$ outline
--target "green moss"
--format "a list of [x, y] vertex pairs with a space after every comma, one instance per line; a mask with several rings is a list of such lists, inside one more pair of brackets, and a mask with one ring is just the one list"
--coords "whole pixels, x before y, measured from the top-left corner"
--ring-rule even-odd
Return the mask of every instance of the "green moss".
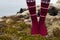
[[11, 38], [7, 36], [0, 36], [0, 40], [11, 40]]
[[[0, 40], [56, 40], [60, 40], [60, 38], [56, 37], [48, 38], [40, 36], [41, 35], [34, 36], [29, 33], [26, 32], [30, 32], [30, 30], [28, 31], [26, 30], [32, 28], [30, 27], [32, 26], [24, 23], [25, 22], [21, 22], [19, 23], [15, 23], [14, 26], [16, 27], [10, 26], [12, 27], [2, 27], [0, 30], [1, 31], [3, 32], [3, 36], [0, 35]], [[8, 24], [8, 26], [9, 26], [9, 25]], [[59, 32], [58, 31], [58, 33], [59, 33]], [[12, 38], [13, 38], [14, 39], [12, 39]]]

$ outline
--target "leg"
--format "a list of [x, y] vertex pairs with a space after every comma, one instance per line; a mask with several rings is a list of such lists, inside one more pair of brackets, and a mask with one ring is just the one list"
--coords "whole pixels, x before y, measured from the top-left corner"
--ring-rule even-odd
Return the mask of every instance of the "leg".
[[41, 10], [39, 23], [40, 30], [40, 34], [43, 36], [46, 36], [47, 34], [47, 29], [45, 24], [45, 20], [48, 10], [48, 8], [50, 0], [41, 0]]
[[35, 0], [27, 0], [27, 4], [31, 17], [32, 23], [32, 27], [31, 34], [38, 34], [38, 24], [36, 12], [36, 7]]

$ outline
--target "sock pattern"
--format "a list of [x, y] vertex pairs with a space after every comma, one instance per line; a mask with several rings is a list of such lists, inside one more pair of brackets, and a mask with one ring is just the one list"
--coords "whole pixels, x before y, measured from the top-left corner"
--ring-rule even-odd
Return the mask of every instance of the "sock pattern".
[[32, 35], [37, 34], [39, 33], [38, 27], [38, 24], [36, 12], [36, 7], [35, 0], [26, 0], [29, 11], [31, 16], [32, 24], [31, 34], [34, 34]]
[[41, 8], [40, 17], [39, 24], [40, 30], [39, 30], [41, 35], [44, 36], [48, 35], [47, 34], [47, 29], [45, 23], [45, 19], [48, 11], [48, 7], [50, 2], [50, 0], [41, 0]]

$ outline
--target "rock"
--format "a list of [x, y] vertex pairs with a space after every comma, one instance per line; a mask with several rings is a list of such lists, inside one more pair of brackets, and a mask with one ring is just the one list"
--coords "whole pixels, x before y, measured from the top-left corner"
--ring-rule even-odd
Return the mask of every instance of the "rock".
[[3, 22], [5, 20], [1, 18], [0, 17], [0, 22]]
[[0, 28], [4, 27], [4, 24], [2, 23], [0, 23]]
[[48, 13], [49, 11], [49, 15], [54, 16], [56, 16], [58, 12], [58, 10], [54, 7], [52, 5], [50, 9], [49, 7]]
[[29, 13], [28, 9], [27, 11], [25, 11], [21, 14], [23, 15], [25, 15], [29, 14]]
[[13, 23], [15, 21], [11, 19], [7, 19], [6, 22], [8, 24]]
[[23, 21], [27, 24], [31, 24], [31, 19], [26, 19]]

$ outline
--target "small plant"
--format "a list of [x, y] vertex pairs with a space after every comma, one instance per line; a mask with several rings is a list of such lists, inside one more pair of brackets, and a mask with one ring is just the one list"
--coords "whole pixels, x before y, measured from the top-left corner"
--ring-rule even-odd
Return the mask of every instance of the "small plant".
[[60, 37], [60, 29], [58, 28], [56, 28], [53, 32], [54, 37]]
[[0, 40], [11, 40], [11, 38], [7, 36], [0, 36]]

